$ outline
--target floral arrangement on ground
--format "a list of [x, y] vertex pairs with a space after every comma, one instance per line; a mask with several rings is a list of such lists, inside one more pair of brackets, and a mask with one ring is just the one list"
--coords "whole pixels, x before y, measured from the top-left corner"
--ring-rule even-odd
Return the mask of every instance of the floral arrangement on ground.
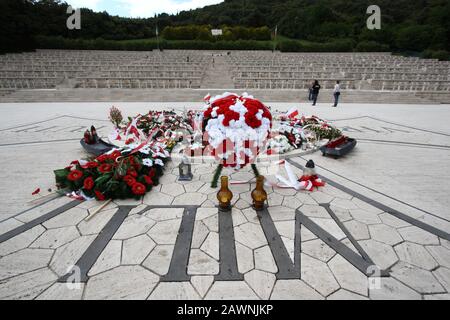
[[[108, 137], [109, 150], [98, 156], [91, 156], [84, 160], [75, 160], [68, 167], [54, 171], [58, 188], [69, 190], [71, 196], [86, 200], [96, 199], [100, 201], [110, 199], [140, 198], [156, 186], [164, 172], [165, 163], [169, 160], [174, 147], [179, 143], [184, 147], [183, 153], [189, 156], [214, 156], [218, 164], [216, 175], [220, 175], [221, 169], [227, 167], [237, 170], [251, 164], [256, 176], [259, 175], [254, 161], [262, 153], [269, 155], [286, 153], [298, 149], [311, 150], [317, 146], [319, 142], [325, 139], [330, 141], [342, 137], [342, 132], [318, 117], [299, 117], [298, 111], [272, 114], [271, 108], [246, 93], [241, 96], [229, 92], [216, 97], [205, 97], [206, 104], [202, 111], [189, 110], [180, 115], [173, 111], [151, 111], [146, 114], [139, 114], [124, 121], [121, 111], [115, 107], [111, 108], [109, 118], [114, 125], [114, 130]], [[95, 132], [86, 132], [84, 139], [85, 144], [94, 144], [100, 141]]]

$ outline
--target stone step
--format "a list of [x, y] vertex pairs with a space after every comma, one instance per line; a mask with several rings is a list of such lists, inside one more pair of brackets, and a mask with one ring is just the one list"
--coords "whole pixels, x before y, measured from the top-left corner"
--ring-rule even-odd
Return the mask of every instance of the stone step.
[[205, 72], [200, 88], [208, 89], [209, 88], [234, 88], [234, 83], [227, 62], [224, 57], [218, 56], [213, 58], [214, 60], [214, 64], [211, 58], [211, 62]]
[[[212, 85], [208, 88], [199, 89], [167, 90], [162, 89], [156, 90], [120, 89], [71, 89], [43, 90], [18, 90], [4, 95], [0, 95], [0, 103], [33, 102], [93, 102], [100, 101], [153, 102], [174, 102], [201, 101], [204, 96], [208, 94], [214, 95], [221, 94], [225, 91], [234, 91], [238, 93], [248, 92], [262, 100], [268, 102], [281, 102], [304, 103], [307, 98], [307, 92], [304, 90], [251, 90], [235, 89], [231, 84], [222, 89], [218, 89]], [[342, 103], [399, 103], [422, 104], [450, 103], [450, 94], [425, 93], [417, 94], [406, 92], [353, 91], [343, 91], [341, 98]], [[320, 94], [318, 101], [320, 103], [332, 103], [333, 98], [331, 90], [323, 90]]]
[[9, 95], [15, 91], [16, 90], [8, 89], [0, 89], [0, 97], [4, 97]]

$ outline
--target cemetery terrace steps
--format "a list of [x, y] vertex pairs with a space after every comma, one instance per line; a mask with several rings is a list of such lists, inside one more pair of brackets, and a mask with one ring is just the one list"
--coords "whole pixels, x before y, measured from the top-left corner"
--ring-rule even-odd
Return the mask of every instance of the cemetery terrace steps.
[[[201, 102], [203, 97], [209, 94], [213, 95], [217, 94], [221, 94], [226, 90], [232, 90], [238, 93], [242, 93], [247, 91], [262, 100], [268, 102], [283, 102], [296, 103], [300, 105], [307, 104], [307, 90], [260, 90], [256, 89], [248, 90], [228, 88], [211, 90], [203, 89], [195, 90], [189, 89], [167, 90], [107, 89], [75, 89], [41, 90], [17, 90], [4, 95], [0, 95], [0, 103], [39, 102], [197, 102]], [[427, 104], [450, 103], [450, 95], [440, 94], [424, 94], [420, 95], [408, 92], [386, 92], [349, 90], [342, 93], [342, 103], [395, 104]], [[332, 104], [332, 90], [322, 90], [319, 97], [318, 104]]]
[[266, 101], [301, 102], [305, 100], [312, 79], [318, 79], [323, 89], [318, 103], [331, 103], [332, 97], [331, 91], [334, 87], [336, 80], [340, 80], [343, 93], [341, 102], [366, 103], [450, 103], [450, 63], [429, 59], [395, 56], [389, 53], [287, 53], [264, 51], [210, 51], [176, 50], [138, 52], [126, 51], [37, 50], [37, 52], [0, 55], [0, 102], [129, 101], [199, 101], [207, 94], [219, 94], [225, 91], [249, 92]]

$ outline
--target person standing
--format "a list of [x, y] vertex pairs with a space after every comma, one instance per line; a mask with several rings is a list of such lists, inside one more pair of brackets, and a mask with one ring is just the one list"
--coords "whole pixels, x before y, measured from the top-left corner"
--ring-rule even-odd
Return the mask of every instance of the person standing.
[[341, 92], [340, 85], [340, 81], [336, 81], [336, 85], [335, 85], [333, 93], [334, 97], [334, 103], [333, 107], [337, 107], [338, 105], [339, 100]]
[[312, 88], [313, 96], [312, 95], [313, 104], [311, 105], [315, 106], [318, 98], [321, 87], [318, 81], [319, 80], [315, 80]]
[[312, 101], [313, 99], [313, 90], [314, 82], [313, 80], [310, 84], [309, 88], [309, 92], [308, 101]]

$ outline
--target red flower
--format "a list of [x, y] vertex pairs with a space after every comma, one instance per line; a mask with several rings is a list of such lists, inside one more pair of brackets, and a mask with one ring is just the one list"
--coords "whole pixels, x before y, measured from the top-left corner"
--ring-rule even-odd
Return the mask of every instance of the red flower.
[[259, 110], [263, 110], [264, 109], [264, 105], [259, 101], [254, 99], [246, 98], [244, 102], [245, 107], [250, 111], [255, 112], [257, 113]]
[[129, 175], [128, 175], [123, 178], [123, 179], [126, 184], [131, 187], [136, 183], [136, 179], [133, 177]]
[[94, 192], [97, 200], [100, 201], [104, 201], [106, 199], [104, 195], [100, 192], [97, 190], [94, 191]]
[[153, 185], [153, 179], [152, 181], [151, 177], [147, 176], [144, 176], [145, 181], [147, 185]]
[[236, 103], [236, 101], [237, 97], [232, 95], [216, 100], [211, 106], [212, 108], [219, 107], [218, 114], [222, 114], [225, 112], [222, 110], [226, 110], [227, 109]]
[[262, 121], [255, 117], [248, 114], [246, 114], [245, 117], [245, 121], [247, 125], [254, 129], [258, 128], [262, 125]]
[[132, 192], [136, 195], [144, 195], [146, 192], [146, 188], [143, 184], [136, 182], [132, 187]]
[[74, 182], [80, 180], [83, 176], [83, 172], [78, 170], [73, 170], [75, 171], [71, 171], [67, 177], [68, 179], [69, 180]]
[[96, 160], [101, 163], [106, 162], [104, 161], [108, 160], [108, 156], [106, 155], [102, 155], [100, 156], [96, 159]]
[[89, 191], [93, 189], [94, 185], [94, 181], [92, 177], [89, 177], [84, 180], [84, 189], [85, 189]]
[[263, 117], [269, 119], [271, 122], [272, 120], [272, 116], [270, 112], [267, 108], [264, 108]]
[[100, 169], [98, 169], [100, 173], [108, 173], [112, 171], [112, 165], [108, 164], [103, 164], [98, 168]]
[[100, 165], [96, 162], [89, 162], [87, 163], [83, 166], [81, 166], [85, 169], [93, 169], [98, 167]]
[[250, 107], [247, 107], [247, 114], [251, 116], [256, 116], [257, 113], [258, 115], [259, 109], [257, 108], [252, 106], [248, 106]]
[[133, 169], [129, 169], [127, 172], [127, 176], [128, 175], [134, 178], [137, 178], [138, 176], [137, 172]]
[[154, 178], [156, 174], [156, 169], [154, 168], [152, 168], [149, 173], [148, 175], [150, 178]]
[[113, 151], [109, 156], [109, 158], [115, 161], [116, 160], [121, 156], [122, 156], [121, 152], [117, 150]]
[[229, 106], [221, 105], [223, 106], [219, 106], [218, 110], [216, 111], [217, 115], [218, 116], [226, 113], [229, 108]]
[[[132, 171], [139, 171], [141, 167], [138, 161], [132, 156], [127, 158], [128, 163], [133, 167], [129, 169]], [[132, 176], [136, 176], [137, 178], [137, 174], [132, 174]], [[126, 173], [129, 174], [131, 173]]]
[[225, 119], [223, 121], [223, 125], [225, 126], [229, 126], [231, 121], [233, 120], [238, 121], [240, 118], [240, 114], [234, 111], [230, 110], [226, 112], [225, 113]]
[[212, 111], [213, 110], [212, 107], [208, 108], [204, 113], [204, 117], [205, 119], [209, 119], [211, 117]]
[[68, 165], [65, 169], [70, 171], [71, 170], [73, 166], [77, 166], [79, 165], [79, 161], [77, 160], [73, 161], [72, 161], [69, 166]]

